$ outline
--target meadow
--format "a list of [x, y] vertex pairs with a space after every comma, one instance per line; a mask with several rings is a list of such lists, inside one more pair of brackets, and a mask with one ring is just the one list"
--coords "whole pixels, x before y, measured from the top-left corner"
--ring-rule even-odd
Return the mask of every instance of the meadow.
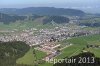
[[34, 62], [36, 59], [39, 60], [47, 55], [46, 54], [46, 53], [36, 50], [35, 49], [36, 56], [33, 54], [34, 49], [33, 48], [29, 48], [31, 49], [22, 57], [20, 58], [15, 62], [18, 64], [23, 64], [30, 65], [34, 65]]

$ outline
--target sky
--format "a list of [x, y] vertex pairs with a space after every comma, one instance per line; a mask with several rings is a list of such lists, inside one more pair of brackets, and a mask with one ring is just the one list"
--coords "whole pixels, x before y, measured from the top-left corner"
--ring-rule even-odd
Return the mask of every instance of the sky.
[[17, 8], [30, 7], [65, 7], [63, 8], [68, 7], [73, 7], [76, 8], [74, 7], [78, 8], [79, 6], [83, 7], [87, 6], [88, 8], [92, 6], [97, 7], [99, 6], [100, 0], [0, 0], [0, 8]]
[[65, 8], [69, 8], [82, 9], [84, 10], [89, 9], [87, 10], [91, 9], [89, 10], [93, 9], [92, 10], [96, 8], [99, 9], [100, 7], [100, 0], [0, 0], [0, 8], [19, 8], [32, 7], [52, 7]]

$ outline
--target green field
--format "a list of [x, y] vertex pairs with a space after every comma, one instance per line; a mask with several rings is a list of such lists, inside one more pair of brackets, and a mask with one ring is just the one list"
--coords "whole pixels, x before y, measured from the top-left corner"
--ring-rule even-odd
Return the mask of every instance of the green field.
[[[31, 48], [23, 57], [18, 59], [16, 62], [18, 64], [22, 64], [33, 65], [35, 63], [33, 63], [35, 59], [34, 55], [33, 54], [33, 50], [35, 50]], [[36, 50], [35, 49], [36, 55], [38, 60], [44, 57], [45, 55], [46, 57], [46, 53]]]
[[88, 50], [96, 55], [96, 57], [99, 57], [100, 59], [100, 49], [95, 48], [91, 48]]
[[69, 47], [62, 50], [60, 55], [59, 55], [55, 58], [59, 59], [67, 57], [69, 57], [79, 54], [84, 47], [85, 47], [87, 43], [83, 38], [84, 37], [77, 37], [79, 38], [74, 38], [67, 40], [67, 39], [59, 43], [63, 43], [61, 44], [66, 43], [68, 42], [73, 44], [73, 45]]
[[[88, 44], [96, 44], [100, 45], [100, 35], [92, 35], [88, 36], [85, 36], [77, 38], [75, 38], [68, 40], [70, 42], [76, 45], [77, 46], [80, 46], [80, 48], [83, 47], [83, 49], [85, 45], [86, 46]], [[100, 57], [100, 52], [99, 54], [100, 50], [98, 47], [98, 49], [96, 48], [91, 48], [88, 50], [96, 55], [94, 56]], [[76, 47], [75, 49], [77, 50]], [[77, 47], [77, 48], [78, 48], [79, 47]]]
[[[68, 42], [73, 44], [73, 45], [69, 47], [62, 50], [60, 55], [59, 55], [55, 58], [59, 59], [67, 57], [69, 57], [79, 54], [82, 50], [82, 49], [86, 47], [87, 44], [91, 42], [92, 43], [96, 44], [100, 44], [99, 42], [100, 40], [100, 35], [92, 35], [88, 36], [85, 36], [74, 38], [67, 40], [67, 39], [59, 43], [63, 43], [61, 44], [65, 43], [69, 43]], [[100, 49], [95, 48], [91, 48], [87, 50], [91, 51], [90, 52], [94, 53], [96, 57], [100, 57], [100, 52], [99, 54], [100, 50]]]

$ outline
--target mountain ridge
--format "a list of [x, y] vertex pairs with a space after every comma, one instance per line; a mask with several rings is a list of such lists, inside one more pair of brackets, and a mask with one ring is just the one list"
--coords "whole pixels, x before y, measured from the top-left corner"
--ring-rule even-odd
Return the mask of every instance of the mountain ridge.
[[1, 14], [2, 13], [11, 14], [23, 15], [30, 14], [45, 15], [62, 15], [75, 16], [84, 16], [85, 14], [86, 13], [80, 10], [74, 9], [62, 8], [48, 7], [28, 7], [26, 8], [19, 8], [21, 9], [13, 8], [4, 8], [0, 9]]

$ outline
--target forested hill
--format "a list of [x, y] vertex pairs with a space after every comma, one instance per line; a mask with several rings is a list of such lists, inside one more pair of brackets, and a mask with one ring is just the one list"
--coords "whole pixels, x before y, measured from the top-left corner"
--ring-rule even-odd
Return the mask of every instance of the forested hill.
[[32, 21], [36, 19], [37, 18], [39, 18], [43, 16], [35, 15], [25, 15], [27, 16], [23, 15], [25, 16], [13, 15], [0, 13], [0, 22], [3, 22], [4, 24], [8, 24], [12, 22], [21, 21], [27, 20], [30, 21], [31, 20]]
[[[41, 21], [38, 21], [43, 24], [51, 23], [52, 21], [59, 24], [64, 23], [68, 23], [69, 22], [69, 18], [62, 16], [47, 16], [33, 15], [32, 14], [30, 15], [24, 16], [12, 15], [0, 13], [0, 22], [3, 22], [5, 24], [9, 24], [13, 22], [13, 23], [17, 21], [22, 22], [27, 22], [32, 21], [34, 24], [34, 20], [37, 20], [35, 19], [39, 20]], [[39, 19], [43, 19], [41, 20]], [[45, 18], [44, 19], [44, 17], [45, 17]]]
[[0, 22], [2, 22], [6, 24], [11, 23], [9, 22], [14, 22], [18, 20], [23, 20], [27, 18], [26, 16], [23, 16], [11, 15], [0, 13]]
[[52, 22], [52, 21], [59, 24], [65, 23], [69, 23], [70, 19], [66, 17], [62, 16], [48, 16], [44, 19], [43, 20], [43, 24], [46, 24]]
[[12, 42], [0, 42], [0, 66], [28, 66], [26, 65], [20, 65], [16, 64], [16, 60], [21, 57], [24, 56], [27, 51], [29, 51], [30, 48], [29, 45], [26, 44], [26, 43], [18, 41], [14, 41]]
[[1, 13], [12, 14], [22, 15], [25, 14], [23, 15], [27, 14], [31, 14], [44, 15], [63, 15], [76, 16], [84, 16], [85, 14], [83, 11], [74, 9], [69, 9], [65, 8], [67, 9], [63, 8], [59, 8], [49, 7], [30, 7], [26, 8], [19, 9], [13, 8], [6, 8], [0, 9], [0, 11]]

